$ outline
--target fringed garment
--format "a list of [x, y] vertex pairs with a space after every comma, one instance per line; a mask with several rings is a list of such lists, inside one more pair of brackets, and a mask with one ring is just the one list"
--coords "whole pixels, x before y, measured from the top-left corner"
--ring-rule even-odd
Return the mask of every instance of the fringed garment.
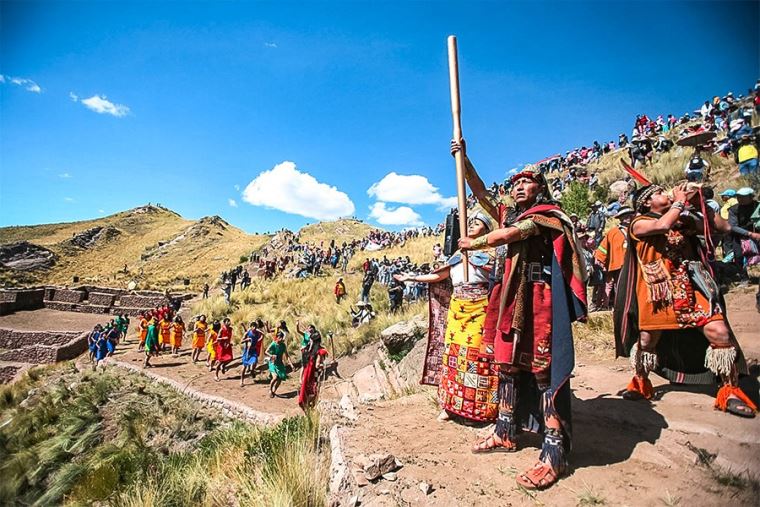
[[586, 318], [586, 294], [585, 267], [576, 242], [571, 222], [558, 206], [551, 204], [540, 204], [508, 220], [507, 226], [514, 226], [525, 232], [526, 238], [507, 245], [503, 276], [493, 287], [489, 302], [485, 325], [484, 340], [494, 342], [494, 361], [519, 373], [514, 375], [518, 394], [514, 410], [515, 422], [520, 430], [543, 432], [545, 417], [553, 416], [558, 418], [562, 426], [564, 447], [569, 451], [571, 440], [570, 377], [574, 364], [574, 348], [571, 323]]
[[[656, 220], [661, 215], [648, 213], [633, 220], [629, 229], [629, 246], [618, 283], [614, 314], [616, 356], [629, 357], [633, 347], [638, 343], [641, 330], [663, 331], [656, 347], [657, 364], [653, 371], [673, 383], [696, 384], [711, 384], [715, 382], [715, 374], [706, 367], [706, 355], [709, 344], [700, 329], [707, 323], [722, 320], [731, 329], [724, 312], [725, 303], [721, 294], [715, 290], [706, 295], [693, 281], [689, 271], [689, 262], [708, 266], [706, 253], [695, 236], [686, 236], [677, 227], [664, 234], [637, 238], [631, 231], [634, 224], [640, 220]], [[737, 369], [740, 374], [747, 374], [746, 362], [732, 331], [731, 341], [737, 351]], [[704, 272], [700, 275], [709, 278], [711, 274]]]

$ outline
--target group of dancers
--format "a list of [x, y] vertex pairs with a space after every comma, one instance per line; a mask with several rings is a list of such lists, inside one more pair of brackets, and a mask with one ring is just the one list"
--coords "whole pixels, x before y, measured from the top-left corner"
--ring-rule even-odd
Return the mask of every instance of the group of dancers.
[[119, 314], [114, 318], [109, 320], [105, 326], [98, 324], [94, 326], [93, 330], [89, 333], [87, 341], [89, 353], [89, 358], [93, 365], [93, 369], [97, 369], [97, 367], [103, 365], [105, 360], [114, 354], [116, 347], [122, 339], [126, 337], [130, 323], [129, 317], [125, 314]]
[[[201, 361], [201, 354], [205, 353], [205, 365], [216, 381], [220, 381], [220, 374], [226, 374], [235, 358], [233, 339], [234, 330], [230, 318], [208, 322], [206, 315], [200, 315], [195, 318], [191, 330], [187, 330], [181, 317], [170, 310], [162, 313], [146, 312], [141, 314], [138, 333], [139, 339], [138, 350], [145, 350], [144, 368], [152, 367], [151, 358], [168, 351], [175, 356], [179, 355], [184, 336], [188, 334], [191, 338], [191, 360], [194, 365]], [[287, 377], [286, 361], [293, 372], [296, 368], [288, 352], [286, 343], [290, 332], [284, 320], [274, 327], [267, 321], [258, 318], [247, 325], [241, 323], [240, 386], [244, 387], [247, 374], [254, 381], [266, 336], [272, 336], [271, 341], [264, 351], [269, 375], [269, 395], [274, 398], [280, 385]], [[301, 338], [301, 364], [303, 368], [299, 390], [299, 404], [304, 408], [312, 406], [318, 394], [319, 382], [324, 372], [324, 362], [328, 354], [322, 343], [321, 333], [312, 325], [302, 328], [300, 322], [296, 322], [296, 331]]]
[[[430, 283], [430, 322], [422, 383], [438, 386], [439, 420], [454, 418], [495, 424], [493, 433], [472, 447], [472, 453], [513, 452], [519, 448], [519, 434], [525, 431], [543, 433], [543, 444], [536, 464], [515, 478], [525, 489], [544, 489], [556, 483], [567, 471], [572, 434], [570, 377], [575, 364], [571, 323], [587, 319], [587, 268], [570, 219], [552, 197], [550, 186], [541, 171], [527, 167], [510, 178], [513, 207], [494, 201], [472, 165], [461, 140], [452, 142], [452, 153], [463, 152], [466, 179], [480, 207], [468, 216], [467, 237], [459, 238], [459, 249], [441, 268], [430, 274], [413, 276], [397, 275], [397, 279]], [[622, 394], [626, 400], [652, 399], [654, 393], [649, 374], [656, 373], [676, 383], [719, 382], [714, 408], [739, 416], [754, 417], [757, 407], [739, 384], [740, 377], [749, 373], [740, 347], [727, 322], [725, 302], [714, 281], [709, 254], [711, 231], [725, 231], [728, 224], [704, 204], [698, 186], [677, 185], [671, 194], [658, 185], [646, 183], [634, 193], [631, 205], [635, 214], [627, 229], [627, 248], [617, 287], [614, 313], [617, 354], [631, 358], [633, 378]]]

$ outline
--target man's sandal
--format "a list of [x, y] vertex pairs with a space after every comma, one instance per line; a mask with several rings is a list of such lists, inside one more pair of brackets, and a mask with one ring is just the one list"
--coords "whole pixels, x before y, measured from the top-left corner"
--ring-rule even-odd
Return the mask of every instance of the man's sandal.
[[727, 400], [726, 411], [738, 416], [748, 418], [755, 418], [755, 412], [741, 400], [737, 398], [731, 398]]
[[515, 481], [522, 487], [529, 490], [542, 490], [547, 488], [556, 483], [559, 477], [550, 464], [540, 461], [538, 461], [531, 469], [517, 476]]
[[470, 449], [473, 454], [502, 453], [511, 453], [517, 451], [517, 444], [508, 440], [504, 440], [500, 442], [496, 440], [496, 439], [493, 433]]

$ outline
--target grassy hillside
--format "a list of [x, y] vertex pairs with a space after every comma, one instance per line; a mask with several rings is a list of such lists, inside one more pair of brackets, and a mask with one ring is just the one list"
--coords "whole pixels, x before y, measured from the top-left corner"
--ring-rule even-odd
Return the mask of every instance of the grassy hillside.
[[[684, 168], [687, 162], [694, 152], [693, 148], [676, 146], [668, 152], [663, 154], [655, 153], [651, 165], [638, 169], [654, 182], [666, 185], [672, 185], [679, 181], [685, 180]], [[710, 163], [711, 167], [709, 184], [715, 188], [716, 194], [727, 188], [738, 188], [742, 186], [751, 186], [751, 182], [744, 178], [739, 177], [737, 165], [732, 158], [727, 158], [703, 152], [703, 157]], [[589, 165], [589, 170], [598, 172], [600, 182], [603, 186], [607, 186], [615, 181], [622, 179], [626, 174], [620, 163], [621, 158], [630, 163], [627, 149], [620, 149], [604, 155], [600, 160]], [[679, 126], [665, 136], [675, 144], [683, 130], [684, 126]], [[699, 122], [693, 122], [687, 126], [692, 126]], [[752, 123], [757, 125], [757, 120]]]
[[[377, 338], [380, 331], [396, 322], [427, 313], [427, 302], [418, 302], [404, 306], [404, 310], [395, 315], [388, 314], [389, 301], [386, 288], [377, 283], [372, 287], [371, 300], [378, 317], [368, 325], [352, 329], [348, 306], [357, 302], [361, 291], [361, 264], [367, 256], [374, 257], [408, 255], [412, 261], [419, 263], [431, 262], [432, 246], [440, 238], [427, 237], [410, 240], [405, 246], [371, 253], [358, 252], [349, 263], [349, 274], [325, 267], [323, 276], [301, 279], [278, 278], [273, 281], [254, 279], [253, 284], [245, 291], [233, 293], [230, 306], [226, 305], [222, 296], [215, 296], [197, 303], [192, 309], [193, 315], [204, 314], [213, 319], [230, 317], [237, 330], [240, 323], [247, 323], [259, 317], [274, 324], [285, 319], [291, 331], [291, 341], [288, 345], [291, 351], [299, 348], [300, 338], [295, 336], [295, 321], [300, 320], [303, 326], [313, 323], [324, 333], [333, 332], [336, 355], [343, 355]], [[338, 277], [343, 277], [349, 296], [339, 306], [334, 300], [333, 289]]]
[[0, 387], [0, 497], [1, 505], [104, 505], [127, 506], [212, 505], [325, 505], [329, 460], [316, 416], [287, 419], [273, 428], [261, 428], [228, 419], [169, 388], [141, 376], [113, 368], [102, 372], [78, 373], [70, 362], [42, 369], [33, 369], [17, 383]]
[[[49, 270], [32, 272], [0, 271], [3, 282], [70, 284], [73, 276], [79, 276], [81, 282], [123, 286], [135, 279], [142, 288], [180, 287], [183, 279], [191, 279], [191, 288], [199, 288], [204, 282], [216, 279], [220, 271], [238, 264], [241, 256], [248, 255], [267, 241], [267, 236], [249, 235], [227, 223], [218, 217], [206, 217], [198, 221], [186, 220], [168, 209], [152, 206], [145, 206], [99, 219], [70, 223], [0, 228], [0, 244], [28, 241], [49, 249], [59, 256], [57, 262]], [[85, 244], [81, 238], [94, 228], [103, 228], [103, 232], [90, 243]]]
[[342, 243], [342, 241], [350, 241], [354, 239], [361, 239], [367, 236], [369, 232], [376, 229], [376, 228], [358, 220], [346, 219], [339, 219], [341, 220], [320, 222], [303, 227], [299, 232], [299, 239], [301, 243], [312, 242], [317, 243], [324, 241], [326, 244], [333, 239]]

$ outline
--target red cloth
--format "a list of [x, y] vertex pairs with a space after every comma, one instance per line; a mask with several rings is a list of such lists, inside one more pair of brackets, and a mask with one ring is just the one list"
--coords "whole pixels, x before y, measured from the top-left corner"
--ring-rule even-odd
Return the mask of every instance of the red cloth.
[[216, 360], [222, 362], [227, 362], [233, 360], [233, 349], [231, 340], [232, 336], [232, 330], [230, 327], [222, 326], [216, 344]]

